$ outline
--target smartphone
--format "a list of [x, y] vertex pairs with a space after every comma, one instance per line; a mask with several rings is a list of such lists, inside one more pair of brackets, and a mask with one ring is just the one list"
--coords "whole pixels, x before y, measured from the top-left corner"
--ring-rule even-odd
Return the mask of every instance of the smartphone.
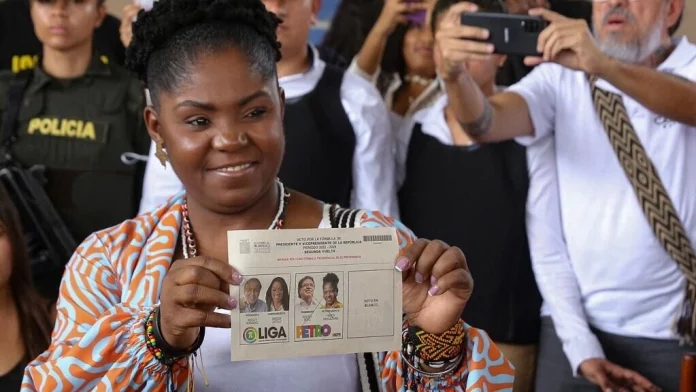
[[473, 26], [487, 29], [490, 33], [489, 38], [485, 41], [494, 45], [494, 52], [498, 54], [529, 56], [538, 56], [542, 55], [537, 51], [537, 44], [540, 33], [547, 27], [549, 23], [540, 17], [497, 13], [491, 13], [478, 12], [474, 13], [466, 13], [461, 15], [461, 25]]
[[[425, 23], [426, 15], [426, 11], [424, 10], [420, 10], [418, 11], [406, 14], [406, 18], [410, 23], [418, 25], [424, 25]], [[423, 0], [404, 0], [405, 3], [419, 3]]]

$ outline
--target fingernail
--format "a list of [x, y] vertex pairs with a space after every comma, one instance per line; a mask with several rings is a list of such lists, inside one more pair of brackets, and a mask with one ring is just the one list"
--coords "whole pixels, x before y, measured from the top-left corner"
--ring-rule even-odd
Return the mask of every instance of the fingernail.
[[228, 297], [228, 303], [230, 307], [230, 309], [234, 309], [236, 308], [238, 304], [236, 299], [232, 297]]
[[244, 278], [239, 273], [235, 271], [232, 275], [232, 280], [234, 284], [239, 285], [243, 282]]
[[437, 279], [433, 276], [432, 275], [430, 280], [431, 286], [436, 286], [437, 284]]
[[435, 286], [432, 286], [428, 292], [428, 293], [430, 296], [434, 296], [438, 294], [440, 289], [437, 285], [433, 285]]
[[493, 45], [488, 45], [488, 47], [487, 48], [489, 53], [493, 53], [495, 48], [494, 47]]
[[397, 263], [395, 267], [398, 271], [403, 272], [407, 268], [409, 264], [409, 260], [407, 258], [403, 257], [402, 257], [397, 260]]
[[415, 281], [420, 284], [421, 282], [422, 284], [424, 280], [424, 276], [419, 272], [417, 272], [415, 276]]

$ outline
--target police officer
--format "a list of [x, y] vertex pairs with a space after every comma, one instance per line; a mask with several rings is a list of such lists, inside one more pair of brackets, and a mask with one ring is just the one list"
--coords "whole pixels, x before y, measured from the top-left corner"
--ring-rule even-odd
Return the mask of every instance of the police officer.
[[10, 146], [13, 159], [25, 167], [45, 164], [47, 181], [46, 192], [58, 213], [77, 243], [93, 232], [116, 224], [136, 215], [141, 185], [141, 165], [128, 164], [134, 154], [147, 155], [150, 139], [144, 128], [142, 117], [144, 98], [142, 86], [123, 69], [105, 61], [92, 50], [94, 29], [101, 24], [106, 14], [104, 0], [30, 0], [31, 16], [37, 36], [43, 44], [43, 53], [34, 69], [14, 75], [11, 71], [0, 72], [0, 112], [17, 105], [8, 101], [8, 87], [25, 78], [30, 78], [21, 103], [15, 129], [16, 139]]
[[[0, 70], [11, 70], [15, 73], [34, 66], [42, 49], [42, 45], [35, 33], [31, 18], [29, 4], [31, 0], [0, 0]], [[108, 13], [94, 33], [94, 45], [98, 52], [105, 56], [109, 61], [123, 66], [125, 50], [120, 40], [119, 34], [120, 20]]]

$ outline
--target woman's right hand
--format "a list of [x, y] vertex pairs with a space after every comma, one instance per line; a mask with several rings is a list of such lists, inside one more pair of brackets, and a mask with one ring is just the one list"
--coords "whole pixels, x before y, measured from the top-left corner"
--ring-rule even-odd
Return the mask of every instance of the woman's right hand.
[[236, 299], [229, 296], [229, 284], [238, 285], [243, 281], [242, 276], [227, 263], [208, 257], [200, 256], [193, 258], [175, 261], [172, 265], [164, 279], [161, 295], [160, 314], [160, 326], [163, 337], [169, 345], [178, 350], [185, 350], [191, 347], [199, 335], [201, 327], [231, 328], [231, 321], [229, 316], [214, 312], [216, 307], [230, 310], [238, 306]]
[[462, 2], [454, 5], [449, 9], [440, 23], [436, 35], [437, 54], [440, 58], [438, 73], [444, 81], [455, 81], [466, 71], [465, 62], [469, 60], [488, 60], [495, 50], [492, 44], [478, 41], [488, 39], [489, 31], [485, 29], [461, 24], [461, 14], [475, 12], [479, 9], [474, 3]]
[[415, 2], [408, 2], [405, 0], [385, 0], [383, 8], [379, 17], [375, 25], [383, 34], [385, 37], [389, 35], [394, 31], [398, 24], [403, 24], [407, 23], [407, 14], [427, 9], [428, 5], [425, 1]]

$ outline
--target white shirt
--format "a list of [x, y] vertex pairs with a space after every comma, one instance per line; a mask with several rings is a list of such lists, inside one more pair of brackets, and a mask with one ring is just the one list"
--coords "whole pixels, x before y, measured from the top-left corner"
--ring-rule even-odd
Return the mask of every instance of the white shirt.
[[[389, 84], [384, 94], [384, 100], [389, 111], [392, 130], [398, 131], [405, 122], [417, 112], [428, 108], [439, 98], [444, 95], [444, 91], [438, 79], [433, 80], [419, 96], [411, 102], [407, 111], [403, 116], [393, 112], [394, 96], [396, 92], [403, 84], [400, 76], [396, 73], [391, 75]], [[352, 61], [347, 71], [360, 77], [374, 85], [376, 85], [382, 70], [380, 69], [372, 75], [366, 72], [357, 65], [357, 55]]]
[[[357, 358], [355, 354], [249, 361], [231, 362], [231, 336], [230, 329], [206, 328], [206, 334], [201, 350], [205, 372], [210, 385], [206, 388], [201, 372], [196, 371], [194, 381], [196, 391], [213, 392], [273, 392], [277, 391], [290, 392], [323, 391], [348, 392], [357, 392], [361, 390], [360, 379]], [[332, 228], [328, 218], [328, 210], [325, 210], [324, 216], [318, 228]], [[217, 312], [229, 314], [225, 309]]]
[[[528, 209], [530, 244], [537, 281], [546, 303], [545, 311], [551, 315], [574, 371], [584, 359], [603, 356], [599, 344], [589, 331], [588, 324], [607, 332], [624, 336], [664, 339], [676, 339], [673, 323], [684, 294], [685, 279], [675, 263], [663, 249], [649, 225], [595, 111], [585, 74], [553, 64], [542, 64], [516, 85], [507, 90], [520, 94], [527, 101], [536, 136], [519, 138], [520, 142], [531, 144], [548, 136], [554, 139], [555, 153], [541, 154], [530, 168], [533, 174]], [[692, 241], [696, 236], [696, 129], [657, 116], [601, 79], [597, 87], [621, 94], [634, 127], [664, 184]], [[684, 38], [658, 70], [672, 73], [696, 81], [696, 47]], [[553, 189], [554, 173], [548, 168], [554, 165], [557, 172], [557, 202], [553, 194], [539, 195], [541, 188]], [[559, 216], [555, 218], [552, 206], [557, 203]], [[559, 236], [563, 232], [565, 243]]]
[[[394, 179], [393, 139], [391, 135], [388, 112], [378, 91], [368, 82], [346, 71], [341, 87], [340, 95], [342, 104], [355, 133], [356, 139], [352, 168], [353, 183], [352, 204], [347, 207], [378, 211], [398, 219], [398, 209]], [[155, 157], [154, 142], [151, 146], [147, 164], [139, 213], [147, 212], [162, 204], [170, 197], [183, 190], [183, 185], [170, 167], [165, 169]], [[287, 100], [301, 97], [309, 93], [315, 88], [322, 76], [326, 65], [319, 57], [316, 49], [312, 46], [313, 60], [311, 68], [305, 73], [279, 78], [279, 84], [284, 89]]]

